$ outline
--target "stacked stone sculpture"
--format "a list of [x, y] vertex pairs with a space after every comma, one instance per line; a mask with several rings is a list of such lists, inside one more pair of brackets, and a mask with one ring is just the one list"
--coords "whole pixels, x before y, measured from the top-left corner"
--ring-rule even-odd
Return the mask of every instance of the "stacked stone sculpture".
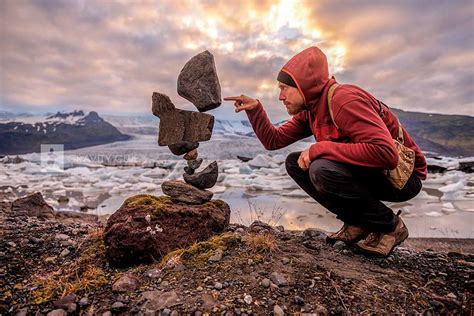
[[160, 118], [158, 141], [159, 146], [167, 146], [174, 155], [180, 156], [184, 154], [184, 158], [187, 162], [187, 167], [184, 168], [183, 181], [164, 181], [162, 185], [163, 193], [171, 197], [174, 201], [192, 204], [202, 204], [212, 199], [213, 193], [207, 189], [212, 188], [216, 183], [218, 176], [218, 166], [216, 160], [199, 172], [195, 171], [201, 166], [203, 159], [198, 157], [199, 142], [210, 140], [214, 124], [214, 116], [202, 112], [217, 108], [221, 103], [221, 89], [217, 75], [213, 55], [207, 50], [190, 59], [179, 74], [177, 86], [178, 94], [194, 104], [200, 112], [177, 109], [168, 96], [157, 92], [152, 93], [152, 111], [154, 115]]

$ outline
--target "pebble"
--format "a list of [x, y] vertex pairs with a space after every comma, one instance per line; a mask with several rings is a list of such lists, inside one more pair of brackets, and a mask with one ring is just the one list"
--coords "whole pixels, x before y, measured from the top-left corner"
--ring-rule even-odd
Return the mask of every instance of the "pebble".
[[305, 304], [305, 300], [301, 297], [300, 296], [296, 296], [295, 295], [294, 300], [297, 305], [303, 306]]
[[282, 258], [282, 263], [286, 265], [287, 264], [290, 262], [290, 259], [286, 257]]
[[90, 304], [89, 301], [88, 297], [84, 297], [80, 299], [78, 303], [80, 307], [85, 307], [89, 305]]
[[244, 231], [244, 229], [240, 227], [235, 230], [235, 231], [239, 233], [243, 233]]
[[7, 242], [7, 246], [8, 245], [13, 248], [16, 248], [17, 245], [13, 242]]
[[48, 257], [44, 259], [45, 263], [55, 263], [57, 258], [56, 256], [51, 256], [53, 257]]
[[274, 315], [277, 316], [282, 316], [284, 315], [284, 311], [283, 310], [279, 305], [275, 305], [273, 311]]
[[266, 278], [261, 281], [261, 285], [265, 288], [271, 287], [270, 286], [271, 281], [267, 278]]
[[333, 246], [333, 248], [337, 249], [338, 250], [342, 250], [348, 247], [346, 245], [343, 241], [336, 241]]
[[118, 312], [122, 310], [124, 307], [125, 309], [125, 304], [121, 302], [117, 302], [113, 303], [111, 308], [114, 312]]
[[138, 287], [138, 279], [133, 276], [125, 274], [121, 277], [115, 282], [113, 283], [112, 287], [112, 291], [115, 292], [127, 292], [136, 290]]
[[326, 315], [328, 314], [328, 310], [323, 306], [318, 304], [316, 305], [314, 310], [317, 315]]
[[214, 254], [210, 257], [209, 257], [208, 261], [213, 262], [217, 262], [221, 260], [223, 255], [223, 250], [219, 249], [217, 249]]
[[146, 271], [145, 274], [148, 278], [155, 279], [159, 278], [159, 277], [161, 274], [161, 270], [154, 268], [153, 268]]
[[288, 282], [286, 279], [281, 273], [277, 272], [272, 272], [270, 275], [270, 280], [275, 284], [280, 287], [289, 285], [288, 284]]
[[455, 294], [451, 292], [452, 293], [447, 294], [446, 297], [452, 299], [457, 299], [456, 295]]
[[177, 316], [180, 314], [178, 312], [174, 310], [174, 311], [171, 312], [170, 316]]
[[170, 316], [171, 312], [171, 310], [167, 308], [165, 308], [165, 310], [164, 308], [162, 312], [161, 310], [160, 316]]
[[69, 240], [70, 238], [71, 237], [65, 234], [59, 233], [55, 235], [55, 239], [58, 240]]
[[60, 253], [60, 257], [65, 257], [69, 255], [70, 253], [70, 252], [67, 248], [65, 249]]
[[251, 266], [255, 263], [254, 262], [252, 259], [248, 259], [247, 265], [248, 264], [250, 266]]
[[244, 302], [249, 305], [250, 304], [251, 304], [253, 300], [252, 298], [253, 297], [249, 295], [245, 295], [244, 298]]
[[221, 290], [223, 287], [222, 283], [218, 282], [217, 281], [214, 285], [214, 288], [218, 290]]
[[66, 316], [67, 314], [67, 312], [65, 310], [61, 309], [56, 309], [47, 313], [47, 316]]

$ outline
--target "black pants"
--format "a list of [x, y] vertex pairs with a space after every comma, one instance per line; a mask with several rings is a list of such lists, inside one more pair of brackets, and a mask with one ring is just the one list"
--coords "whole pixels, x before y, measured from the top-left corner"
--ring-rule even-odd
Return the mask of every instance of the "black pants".
[[294, 152], [289, 154], [286, 160], [286, 169], [288, 173], [304, 191], [345, 223], [362, 227], [370, 231], [381, 232], [389, 232], [394, 231], [397, 221], [392, 210], [380, 201], [400, 202], [410, 200], [420, 192], [422, 186], [421, 181], [414, 173], [402, 190], [395, 189], [380, 169], [355, 166], [325, 159], [317, 159], [312, 161], [309, 170], [304, 171], [299, 167], [297, 162], [301, 152]]

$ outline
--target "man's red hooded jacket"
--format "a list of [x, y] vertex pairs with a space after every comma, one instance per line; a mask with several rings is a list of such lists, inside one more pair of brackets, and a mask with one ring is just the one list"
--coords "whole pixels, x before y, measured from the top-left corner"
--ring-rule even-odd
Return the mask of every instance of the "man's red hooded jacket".
[[[327, 59], [323, 52], [316, 47], [310, 47], [292, 58], [281, 70], [292, 77], [304, 99], [306, 110], [294, 115], [291, 120], [277, 129], [273, 126], [260, 103], [255, 109], [246, 112], [257, 136], [267, 150], [274, 150], [282, 148], [314, 134], [316, 142], [310, 146], [309, 156], [311, 160], [323, 158], [349, 164], [390, 170], [396, 168], [399, 158], [393, 140], [398, 134], [398, 118], [384, 105], [384, 117], [379, 116], [380, 105], [372, 95], [356, 86], [343, 84], [335, 89], [331, 105], [335, 121], [339, 127], [337, 130], [330, 116], [328, 108], [327, 95], [329, 87], [337, 81], [329, 79]], [[414, 173], [422, 180], [426, 179], [427, 169], [425, 157], [409, 134], [403, 128], [404, 138], [404, 145], [414, 150], [416, 155]]]

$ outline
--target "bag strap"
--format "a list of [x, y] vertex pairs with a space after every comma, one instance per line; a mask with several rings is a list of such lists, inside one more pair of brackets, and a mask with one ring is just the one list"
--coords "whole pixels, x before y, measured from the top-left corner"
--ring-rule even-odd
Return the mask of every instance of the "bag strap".
[[402, 144], [404, 144], [404, 139], [402, 127], [400, 122], [398, 118], [397, 117], [398, 129], [398, 135], [397, 140]]
[[335, 90], [341, 84], [335, 83], [329, 87], [329, 88], [327, 96], [328, 102], [328, 107], [331, 119], [333, 123], [337, 129], [340, 129], [338, 125], [336, 123], [334, 119], [332, 108], [331, 106], [332, 100], [333, 95]]
[[[327, 96], [328, 103], [328, 107], [331, 119], [333, 123], [337, 129], [340, 129], [336, 122], [335, 122], [333, 113], [331, 105], [332, 105], [332, 100], [335, 89], [341, 85], [337, 83], [333, 83], [329, 88]], [[398, 130], [398, 135], [397, 140], [402, 144], [404, 144], [404, 139], [402, 127], [398, 118], [397, 116]], [[379, 111], [379, 115], [382, 119], [383, 118], [385, 114], [383, 109], [383, 105], [387, 106], [385, 104], [378, 100], [377, 99], [377, 103], [378, 103], [380, 107]]]

